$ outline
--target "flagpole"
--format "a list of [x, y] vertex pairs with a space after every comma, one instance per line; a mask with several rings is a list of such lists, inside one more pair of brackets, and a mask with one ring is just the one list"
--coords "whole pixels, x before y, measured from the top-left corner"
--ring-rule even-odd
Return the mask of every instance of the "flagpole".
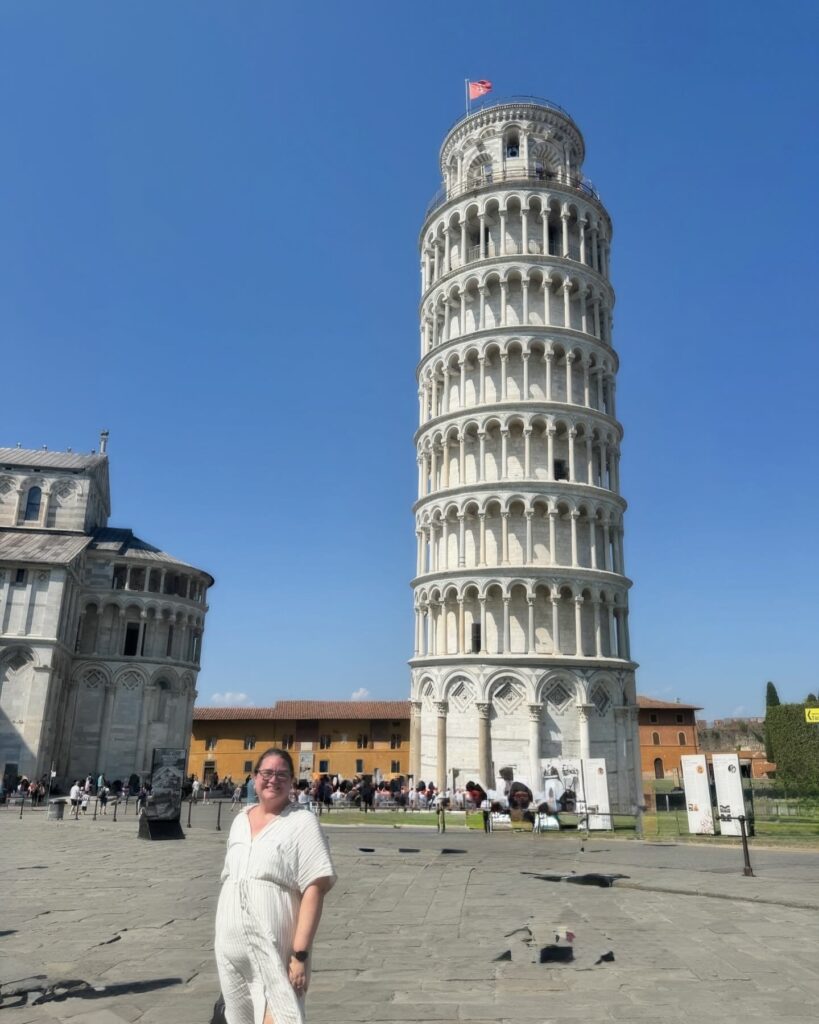
[[468, 116], [470, 111], [469, 104], [469, 80], [467, 77], [465, 80], [465, 97], [466, 115]]

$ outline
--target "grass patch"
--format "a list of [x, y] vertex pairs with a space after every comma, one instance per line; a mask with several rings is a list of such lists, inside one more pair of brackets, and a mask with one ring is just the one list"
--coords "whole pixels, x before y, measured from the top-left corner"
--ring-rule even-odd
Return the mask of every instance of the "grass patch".
[[[407, 812], [388, 810], [365, 813], [352, 809], [337, 809], [322, 813], [319, 819], [323, 825], [347, 825], [394, 826], [399, 825], [433, 827], [437, 827], [437, 813], [427, 811]], [[463, 815], [453, 815], [447, 814], [447, 823], [463, 825]]]

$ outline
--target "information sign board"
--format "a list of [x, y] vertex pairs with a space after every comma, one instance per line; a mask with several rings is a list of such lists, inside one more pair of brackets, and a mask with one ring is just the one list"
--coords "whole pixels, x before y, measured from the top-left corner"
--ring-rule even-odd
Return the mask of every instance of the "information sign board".
[[711, 755], [717, 795], [718, 813], [720, 820], [720, 831], [721, 835], [741, 836], [741, 828], [737, 817], [746, 815], [742, 789], [739, 759], [736, 753], [715, 754]]
[[688, 819], [688, 826], [690, 834], [702, 834], [713, 835], [715, 830], [711, 806], [710, 789], [705, 755], [700, 754], [695, 755], [681, 755], [681, 761]]

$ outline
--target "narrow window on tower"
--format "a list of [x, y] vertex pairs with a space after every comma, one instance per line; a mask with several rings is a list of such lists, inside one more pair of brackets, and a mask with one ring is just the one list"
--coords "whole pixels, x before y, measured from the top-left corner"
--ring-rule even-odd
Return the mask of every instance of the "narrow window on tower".
[[139, 628], [139, 623], [135, 623], [131, 622], [126, 624], [126, 631], [123, 652], [123, 656], [136, 656], [138, 650]]
[[173, 649], [174, 629], [173, 625], [169, 625], [168, 628], [165, 656], [171, 658]]
[[568, 467], [566, 461], [561, 459], [554, 459], [554, 480], [568, 480]]

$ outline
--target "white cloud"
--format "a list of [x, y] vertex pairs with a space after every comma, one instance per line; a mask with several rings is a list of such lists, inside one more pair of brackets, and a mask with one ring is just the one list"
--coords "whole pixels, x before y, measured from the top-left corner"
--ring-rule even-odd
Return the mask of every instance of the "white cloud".
[[360, 687], [351, 694], [351, 700], [356, 701], [363, 701], [367, 699], [370, 695], [370, 691], [364, 687]]
[[239, 692], [227, 691], [223, 693], [213, 693], [210, 699], [211, 705], [228, 706], [253, 706], [253, 702], [245, 692]]
[[740, 716], [746, 712], [746, 706], [742, 705], [738, 705], [733, 709], [732, 716]]

